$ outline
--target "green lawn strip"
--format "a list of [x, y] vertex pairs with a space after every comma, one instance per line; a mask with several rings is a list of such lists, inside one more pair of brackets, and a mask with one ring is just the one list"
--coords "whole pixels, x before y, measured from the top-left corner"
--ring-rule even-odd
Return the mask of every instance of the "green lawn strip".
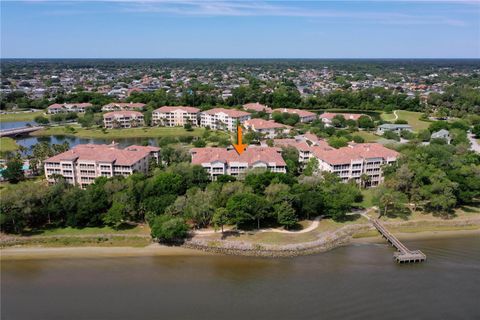
[[74, 228], [69, 227], [61, 228], [46, 229], [35, 233], [35, 235], [44, 236], [73, 235], [71, 236], [82, 235], [94, 235], [117, 234], [128, 234], [130, 235], [137, 234], [141, 235], [150, 234], [150, 229], [146, 226], [137, 226], [132, 228], [118, 229], [119, 230], [106, 226], [104, 227], [96, 227]]
[[352, 133], [352, 135], [357, 135], [361, 137], [366, 141], [364, 142], [376, 142], [381, 139], [381, 137], [376, 135], [372, 132], [364, 131], [360, 131]]
[[[420, 120], [420, 118], [422, 114], [421, 112], [417, 112], [401, 110], [396, 110], [396, 112], [398, 116], [398, 120], [404, 120], [408, 122], [408, 124], [412, 126], [413, 130], [417, 132], [428, 128], [430, 124], [430, 122], [428, 121], [424, 121]], [[383, 113], [381, 116], [383, 120], [393, 122], [395, 121], [395, 116], [392, 112], [391, 114]]]
[[77, 127], [71, 127], [69, 128], [62, 126], [56, 127], [48, 127], [42, 130], [33, 132], [32, 135], [37, 136], [52, 136], [56, 135], [75, 136], [83, 138], [109, 138], [113, 139], [130, 138], [148, 138], [165, 137], [194, 136], [200, 136], [204, 133], [205, 129], [201, 128], [196, 128], [191, 131], [188, 131], [181, 127], [149, 127], [141, 128], [119, 129], [109, 129], [104, 132], [100, 129], [88, 129]]
[[0, 122], [6, 122], [27, 121], [33, 121], [36, 116], [45, 116], [43, 111], [38, 111], [34, 112], [27, 112], [13, 113], [1, 114], [0, 117]]
[[1, 138], [0, 139], [0, 152], [7, 152], [16, 151], [19, 147], [19, 146], [14, 139], [7, 137], [3, 137]]
[[363, 200], [362, 201], [359, 205], [364, 208], [369, 208], [373, 207], [373, 199], [375, 192], [376, 189], [374, 188], [370, 188], [368, 189], [364, 189], [361, 191], [363, 196]]
[[107, 247], [144, 247], [151, 244], [151, 238], [143, 237], [111, 236], [107, 237], [103, 236], [97, 236], [93, 235], [90, 237], [59, 237], [43, 238], [27, 237], [19, 238], [14, 241], [0, 243], [0, 247], [19, 246], [33, 246], [56, 247], [77, 247], [84, 246]]

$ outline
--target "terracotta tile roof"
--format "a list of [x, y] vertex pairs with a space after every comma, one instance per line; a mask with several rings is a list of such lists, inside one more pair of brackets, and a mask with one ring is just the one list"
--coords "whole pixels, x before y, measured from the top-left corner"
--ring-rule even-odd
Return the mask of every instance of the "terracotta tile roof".
[[114, 111], [106, 113], [103, 116], [103, 118], [114, 117], [123, 117], [127, 116], [134, 117], [143, 117], [143, 115], [141, 112], [135, 111], [122, 110], [120, 111]]
[[269, 107], [264, 105], [257, 102], [258, 103], [248, 103], [243, 105], [243, 108], [246, 110], [250, 110], [258, 112], [262, 111], [266, 112], [270, 112], [273, 110]]
[[267, 120], [255, 118], [256, 119], [251, 119], [244, 122], [244, 126], [247, 128], [253, 127], [252, 128], [257, 130], [264, 129], [289, 129], [292, 127], [290, 126], [278, 123], [272, 120]]
[[172, 112], [176, 110], [181, 110], [188, 113], [197, 113], [201, 110], [199, 109], [194, 107], [186, 106], [164, 106], [152, 111], [154, 112], [163, 113], [167, 113]]
[[258, 147], [250, 146], [240, 155], [234, 150], [228, 150], [224, 148], [195, 148], [191, 149], [192, 157], [192, 164], [201, 164], [210, 163], [218, 161], [224, 163], [239, 162], [246, 163], [250, 166], [260, 161], [262, 162], [273, 163], [277, 166], [287, 166], [281, 155], [281, 149], [272, 147]]
[[56, 103], [51, 105], [46, 109], [56, 109], [63, 108], [67, 106], [71, 107], [75, 106], [78, 107], [82, 107], [86, 108], [88, 107], [92, 107], [92, 104], [90, 103], [68, 103], [60, 104]]
[[159, 148], [150, 146], [130, 146], [124, 149], [120, 149], [115, 145], [110, 145], [80, 144], [65, 152], [46, 159], [45, 162], [54, 162], [78, 160], [79, 161], [89, 161], [113, 163], [116, 165], [132, 165], [147, 156], [150, 152], [159, 151]]
[[304, 141], [298, 141], [294, 139], [274, 139], [273, 142], [274, 142], [274, 146], [282, 147], [283, 146], [288, 146], [293, 147], [300, 151], [305, 152], [309, 152], [311, 151], [311, 147]]
[[210, 115], [214, 115], [218, 113], [224, 113], [228, 115], [229, 117], [233, 118], [237, 118], [250, 115], [250, 113], [233, 109], [218, 108], [214, 108], [214, 109], [207, 110], [202, 113], [205, 113]]
[[353, 161], [360, 161], [364, 159], [375, 158], [381, 158], [385, 159], [390, 158], [397, 158], [400, 154], [393, 150], [389, 149], [378, 143], [366, 143], [362, 144], [352, 144], [348, 146], [337, 149], [332, 148], [328, 149], [320, 147], [312, 147], [312, 151], [316, 157], [331, 165], [348, 164]]
[[368, 116], [365, 114], [360, 114], [342, 113], [328, 113], [328, 112], [320, 115], [319, 117], [323, 119], [327, 119], [332, 120], [335, 116], [340, 115], [341, 115], [347, 120], [357, 120], [362, 116]]
[[304, 110], [298, 109], [285, 108], [282, 108], [278, 109], [274, 109], [273, 112], [280, 112], [284, 113], [297, 114], [300, 118], [316, 116], [316, 114], [312, 112]]
[[140, 103], [134, 103], [130, 102], [130, 103], [117, 102], [113, 102], [103, 106], [103, 108], [108, 107], [115, 107], [123, 109], [142, 109], [145, 105], [146, 104]]

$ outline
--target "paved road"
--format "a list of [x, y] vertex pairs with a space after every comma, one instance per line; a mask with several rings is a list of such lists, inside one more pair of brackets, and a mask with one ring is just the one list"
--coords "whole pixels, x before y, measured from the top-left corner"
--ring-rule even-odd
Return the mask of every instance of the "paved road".
[[480, 153], [480, 145], [477, 140], [472, 133], [468, 133], [468, 139], [470, 140], [471, 144], [471, 150], [476, 151], [474, 152]]

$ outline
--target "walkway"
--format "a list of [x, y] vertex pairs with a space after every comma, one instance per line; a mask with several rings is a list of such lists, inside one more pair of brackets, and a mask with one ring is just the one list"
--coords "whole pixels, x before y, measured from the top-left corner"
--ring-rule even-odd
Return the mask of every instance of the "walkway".
[[15, 136], [25, 134], [42, 129], [44, 128], [40, 126], [34, 126], [28, 127], [29, 126], [25, 127], [6, 129], [0, 130], [0, 137], [11, 136]]
[[[313, 221], [308, 227], [301, 230], [296, 231], [292, 231], [281, 229], [277, 229], [271, 228], [258, 230], [258, 232], [274, 232], [278, 233], [297, 234], [306, 233], [315, 230], [319, 225], [320, 220], [325, 216], [317, 216]], [[198, 235], [205, 235], [212, 234], [221, 233], [221, 232], [220, 228], [219, 230], [196, 230], [192, 232], [193, 234]], [[231, 231], [234, 229], [232, 228], [224, 228], [224, 232]], [[237, 232], [241, 233], [244, 231], [239, 231]]]
[[471, 150], [476, 151], [474, 152], [480, 153], [480, 145], [476, 138], [475, 137], [472, 133], [468, 133], [468, 139], [470, 140], [471, 146]]
[[373, 225], [390, 244], [398, 250], [394, 254], [394, 259], [399, 263], [422, 262], [426, 260], [426, 255], [419, 250], [410, 250], [392, 234], [376, 219], [371, 219]]

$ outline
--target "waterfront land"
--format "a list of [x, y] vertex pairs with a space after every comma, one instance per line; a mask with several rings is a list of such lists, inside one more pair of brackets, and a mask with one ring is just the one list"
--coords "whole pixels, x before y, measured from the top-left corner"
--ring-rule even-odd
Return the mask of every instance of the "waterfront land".
[[[59, 228], [36, 230], [21, 236], [2, 235], [0, 239], [2, 259], [29, 257], [95, 256], [170, 255], [185, 254], [192, 255], [207, 252], [261, 256], [294, 256], [326, 251], [336, 247], [346, 245], [357, 239], [366, 239], [366, 241], [384, 241], [364, 216], [356, 214], [347, 221], [341, 222], [323, 218], [315, 229], [303, 233], [298, 231], [308, 228], [315, 222], [310, 220], [299, 221], [299, 228], [295, 231], [286, 231], [281, 228], [243, 231], [236, 231], [226, 225], [224, 234], [220, 230], [206, 229], [195, 232], [180, 246], [165, 246], [152, 241], [148, 225], [126, 226], [119, 230], [108, 227], [90, 228]], [[403, 219], [382, 217], [381, 220], [390, 231], [401, 239], [428, 238], [455, 235], [480, 234], [480, 206], [465, 206], [456, 210], [454, 215], [450, 220], [427, 213], [415, 212]], [[372, 217], [378, 216], [376, 210], [370, 208], [365, 212]]]
[[31, 112], [25, 111], [27, 112], [6, 113], [0, 115], [0, 122], [6, 122], [27, 121], [34, 121], [35, 117], [40, 116], [45, 116], [45, 112], [43, 111], [39, 111]]
[[113, 139], [130, 138], [144, 138], [167, 137], [194, 136], [201, 136], [205, 132], [205, 128], [193, 128], [190, 132], [181, 127], [151, 127], [122, 129], [108, 129], [104, 130], [100, 129], [87, 129], [79, 127], [67, 126], [59, 126], [57, 127], [49, 127], [32, 133], [32, 136], [74, 136], [84, 138], [109, 138]]
[[11, 138], [7, 137], [4, 137], [0, 138], [0, 153], [5, 152], [10, 152], [18, 150], [19, 147], [15, 140]]

